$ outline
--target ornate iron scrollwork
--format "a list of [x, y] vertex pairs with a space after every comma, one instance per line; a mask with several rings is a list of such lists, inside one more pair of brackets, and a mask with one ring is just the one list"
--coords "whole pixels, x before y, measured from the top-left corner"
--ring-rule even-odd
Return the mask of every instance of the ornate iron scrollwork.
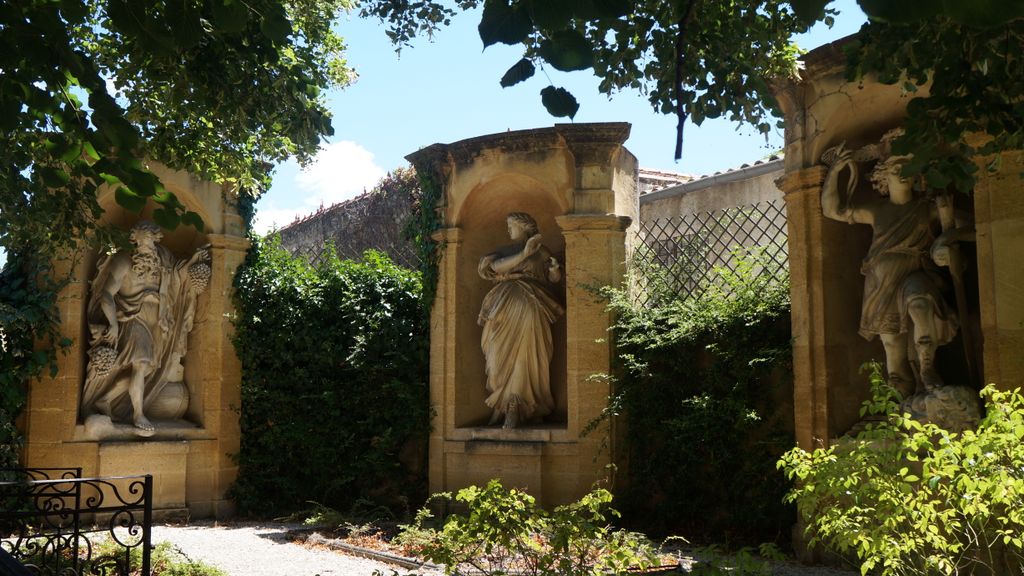
[[[81, 478], [81, 468], [0, 469], [0, 547], [25, 566], [33, 574], [62, 576], [150, 574], [152, 506], [152, 479], [150, 475], [121, 477]], [[141, 572], [132, 572], [132, 561]]]

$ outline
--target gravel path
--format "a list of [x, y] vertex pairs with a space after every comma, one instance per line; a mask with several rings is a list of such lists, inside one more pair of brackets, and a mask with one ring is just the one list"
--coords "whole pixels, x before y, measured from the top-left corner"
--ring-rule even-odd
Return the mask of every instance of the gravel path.
[[[410, 574], [409, 570], [393, 565], [349, 555], [320, 546], [307, 546], [294, 542], [287, 532], [302, 526], [288, 523], [219, 523], [198, 521], [186, 526], [157, 525], [153, 527], [153, 544], [169, 540], [190, 559], [219, 567], [230, 576], [335, 576], [339, 575], [372, 576], [376, 570], [385, 576]], [[772, 565], [773, 576], [857, 576], [856, 572], [824, 567], [804, 566], [794, 562], [779, 562]], [[412, 572], [426, 576], [441, 576], [441, 572], [421, 569]]]
[[339, 575], [370, 576], [377, 570], [388, 576], [395, 570], [400, 574], [408, 574], [407, 570], [379, 562], [342, 554], [320, 547], [308, 547], [294, 543], [287, 534], [288, 530], [300, 527], [296, 524], [272, 523], [241, 523], [219, 524], [199, 521], [186, 526], [153, 526], [152, 542], [170, 541], [191, 560], [204, 562], [222, 569], [230, 576], [334, 576]]

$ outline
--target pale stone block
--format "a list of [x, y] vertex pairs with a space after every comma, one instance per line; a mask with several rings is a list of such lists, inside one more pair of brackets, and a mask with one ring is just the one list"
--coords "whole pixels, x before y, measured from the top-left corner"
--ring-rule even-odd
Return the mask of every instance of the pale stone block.
[[101, 443], [99, 449], [99, 476], [122, 476], [148, 474], [153, 476], [153, 500], [154, 508], [184, 508], [186, 504], [186, 482], [188, 442], [179, 441], [175, 442], [123, 442]]

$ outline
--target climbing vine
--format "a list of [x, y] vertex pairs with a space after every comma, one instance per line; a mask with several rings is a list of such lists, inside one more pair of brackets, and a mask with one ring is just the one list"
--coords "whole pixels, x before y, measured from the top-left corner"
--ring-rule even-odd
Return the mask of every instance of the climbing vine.
[[443, 226], [443, 221], [437, 209], [443, 194], [443, 187], [436, 174], [429, 166], [422, 165], [416, 167], [420, 185], [420, 193], [417, 201], [413, 208], [413, 212], [406, 229], [406, 235], [413, 243], [420, 262], [420, 270], [423, 289], [423, 303], [428, 315], [435, 297], [439, 275], [439, 243], [433, 239], [433, 234]]

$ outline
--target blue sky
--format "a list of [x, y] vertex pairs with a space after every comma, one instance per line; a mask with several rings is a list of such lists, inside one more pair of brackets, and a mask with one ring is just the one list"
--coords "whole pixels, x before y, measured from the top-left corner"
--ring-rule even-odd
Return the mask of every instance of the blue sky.
[[[483, 50], [476, 29], [480, 13], [474, 11], [457, 15], [450, 26], [439, 31], [432, 40], [423, 37], [397, 55], [378, 22], [351, 16], [337, 25], [347, 44], [347, 60], [360, 76], [354, 84], [328, 94], [329, 107], [334, 115], [335, 135], [326, 142], [314, 165], [302, 172], [293, 161], [279, 166], [272, 187], [257, 205], [257, 232], [290, 224], [293, 219], [354, 196], [373, 186], [387, 171], [407, 164], [403, 156], [436, 142], [447, 143], [490, 133], [550, 126], [569, 119], [550, 117], [540, 103], [539, 91], [550, 83], [569, 89], [582, 105], [573, 122], [631, 122], [633, 131], [625, 146], [638, 158], [641, 167], [696, 174], [708, 174], [753, 161], [783, 147], [781, 130], [769, 135], [769, 141], [749, 127], [722, 120], [686, 126], [682, 161], [673, 161], [675, 117], [655, 114], [644, 96], [634, 91], [621, 92], [610, 99], [597, 91], [597, 79], [588, 71], [566, 73], [550, 70], [505, 90], [498, 85], [502, 73], [522, 56], [520, 47], [495, 45]], [[811, 49], [855, 32], [866, 19], [853, 0], [842, 0], [832, 5], [841, 11], [832, 30], [822, 25], [795, 40], [803, 49]]]

